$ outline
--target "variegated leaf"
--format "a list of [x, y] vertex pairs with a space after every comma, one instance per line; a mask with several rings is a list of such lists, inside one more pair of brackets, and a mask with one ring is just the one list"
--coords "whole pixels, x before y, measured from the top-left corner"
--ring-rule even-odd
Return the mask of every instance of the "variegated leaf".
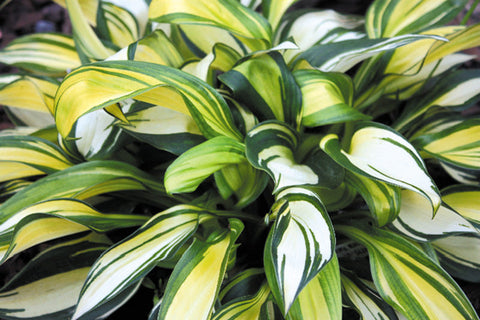
[[463, 167], [458, 166], [448, 163], [444, 162], [440, 162], [440, 166], [455, 180], [460, 183], [468, 185], [480, 185], [480, 170], [475, 170]]
[[[83, 238], [60, 244], [43, 251], [33, 259], [10, 281], [0, 291], [0, 316], [4, 319], [65, 319], [70, 318], [77, 302], [81, 288], [91, 266], [95, 260], [109, 245], [105, 238], [97, 236], [88, 236]], [[46, 301], [55, 301], [55, 303], [46, 303]]]
[[265, 54], [259, 54], [251, 56], [235, 66], [233, 69], [219, 76], [220, 80], [231, 89], [234, 98], [238, 101], [242, 103], [248, 108], [258, 117], [260, 121], [275, 119], [286, 122], [296, 128], [300, 127], [302, 106], [302, 93], [299, 87], [284, 61], [280, 53], [273, 51]]
[[335, 230], [349, 237], [367, 247], [370, 257], [371, 272], [376, 288], [383, 299], [390, 305], [401, 312], [408, 319], [479, 319], [471, 304], [461, 289], [449, 275], [433, 260], [415, 245], [393, 232], [372, 227], [365, 224], [360, 228], [344, 225], [336, 225]]
[[417, 41], [428, 38], [434, 38], [434, 36], [420, 35], [404, 35], [385, 39], [365, 39], [347, 40], [333, 43], [321, 44], [314, 46], [302, 53], [295, 59], [294, 64], [296, 69], [301, 69], [305, 68], [305, 60], [307, 63], [307, 69], [310, 65], [324, 72], [345, 72], [360, 62], [366, 59], [380, 54], [386, 51], [392, 50]]
[[431, 205], [426, 199], [419, 194], [408, 190], [403, 190], [401, 199], [400, 211], [396, 220], [393, 221], [392, 225], [398, 232], [418, 241], [428, 241], [453, 235], [458, 234], [477, 233], [478, 231], [471, 223], [449, 207], [442, 203], [432, 220], [431, 213]]
[[11, 65], [34, 72], [33, 73], [54, 76], [61, 76], [73, 69], [77, 67], [81, 64], [77, 53], [75, 49], [74, 42], [70, 36], [58, 34], [37, 33], [18, 38], [11, 42], [4, 48], [0, 52], [0, 62]]
[[440, 78], [435, 84], [432, 91], [431, 89], [421, 98], [412, 100], [407, 106], [401, 116], [397, 119], [393, 125], [395, 128], [405, 130], [402, 128], [410, 126], [422, 115], [430, 109], [436, 107], [440, 107], [456, 109], [461, 109], [471, 105], [480, 98], [480, 70], [470, 69], [468, 70], [458, 70]]
[[156, 197], [166, 197], [163, 185], [144, 172], [126, 163], [114, 161], [91, 161], [71, 167], [47, 176], [39, 180], [17, 193], [6, 201], [0, 207], [0, 222], [1, 224], [21, 210], [38, 202], [58, 198], [73, 198], [81, 200], [90, 198], [97, 195], [111, 192], [127, 190], [150, 190], [156, 194]]
[[436, 26], [445, 24], [453, 19], [464, 8], [468, 1], [466, 0], [453, 1], [443, 0], [432, 0], [428, 1], [416, 0], [407, 2], [399, 0], [376, 0], [370, 7], [367, 12], [366, 19], [366, 29], [370, 38], [386, 38], [411, 33], [416, 33]]
[[239, 208], [245, 207], [257, 199], [267, 186], [269, 180], [267, 175], [264, 172], [253, 167], [246, 160], [237, 164], [229, 165], [214, 173], [215, 182], [219, 190], [219, 192], [224, 199], [227, 199], [233, 196], [235, 202], [234, 207]]
[[183, 62], [183, 58], [180, 53], [171, 41], [166, 35], [163, 30], [156, 30], [139, 40], [122, 49], [112, 56], [107, 59], [110, 60], [132, 60], [148, 62], [179, 68]]
[[416, 137], [412, 142], [416, 147], [430, 156], [442, 161], [458, 166], [476, 170], [480, 169], [480, 119], [469, 119], [447, 128], [441, 131]]
[[413, 146], [395, 131], [382, 124], [370, 122], [359, 122], [355, 126], [348, 151], [342, 150], [337, 136], [333, 134], [325, 136], [320, 143], [321, 148], [336, 161], [347, 169], [355, 173], [420, 193], [430, 201], [433, 214], [437, 210], [441, 202], [439, 191], [428, 173], [422, 159]]
[[351, 172], [346, 172], [346, 183], [351, 186], [360, 194], [367, 204], [370, 210], [371, 215], [376, 223], [377, 226], [381, 227], [395, 220], [400, 210], [401, 200], [401, 192], [399, 188], [388, 184], [381, 181]]
[[313, 279], [332, 258], [334, 254], [335, 240], [334, 231], [326, 210], [317, 195], [307, 189], [292, 187], [280, 192], [271, 210], [275, 220], [275, 224], [271, 229], [264, 250], [264, 262], [267, 279], [278, 306], [285, 316], [303, 288]]
[[262, 10], [263, 14], [268, 20], [275, 32], [284, 14], [289, 7], [298, 0], [262, 0]]
[[205, 240], [200, 240], [196, 239], [183, 255], [174, 269], [168, 281], [158, 314], [158, 319], [170, 320], [185, 319], [192, 319], [205, 320], [210, 319], [219, 290], [225, 274], [229, 257], [234, 249], [236, 240], [243, 229], [243, 225], [240, 220], [230, 219], [229, 224], [230, 230], [221, 232], [221, 230], [213, 233]]
[[[219, 135], [225, 135], [240, 140], [240, 135], [232, 123], [231, 114], [225, 101], [215, 90], [204, 82], [186, 73], [170, 67], [139, 61], [105, 61], [78, 68], [65, 78], [58, 90], [55, 101], [55, 114], [57, 126], [60, 134], [65, 137], [71, 130], [76, 120], [84, 114], [113, 104], [131, 97], [150, 103], [170, 108], [183, 113], [191, 115], [204, 135], [209, 138]], [[99, 80], [102, 84], [102, 90], [97, 90]]]
[[292, 38], [299, 48], [299, 51], [289, 51], [284, 54], [286, 61], [290, 62], [299, 53], [304, 51], [317, 44], [322, 44], [364, 38], [366, 35], [358, 29], [363, 25], [363, 18], [359, 16], [347, 15], [340, 14], [332, 10], [312, 11], [299, 11], [291, 12], [285, 16], [276, 33], [276, 44]]
[[342, 292], [347, 305], [353, 307], [360, 315], [361, 319], [367, 320], [399, 320], [393, 308], [382, 299], [371, 283], [352, 274], [345, 272], [341, 275]]
[[165, 173], [165, 185], [167, 192], [171, 193], [190, 192], [194, 191], [204, 179], [221, 169], [233, 164], [238, 164], [246, 161], [245, 154], [245, 146], [241, 143], [229, 137], [219, 136], [206, 141], [186, 151], [173, 162], [167, 169]]
[[248, 132], [245, 142], [246, 150], [246, 154], [249, 161], [255, 168], [266, 171], [275, 182], [274, 194], [285, 187], [300, 185], [316, 185], [321, 182], [319, 176], [309, 166], [297, 163], [294, 154], [298, 144], [298, 137], [296, 132], [285, 123], [277, 121], [269, 121], [261, 123]]
[[73, 164], [64, 154], [60, 148], [46, 140], [40, 138], [25, 136], [2, 136], [0, 139], [0, 181], [5, 181], [52, 173], [71, 167]]
[[346, 184], [347, 183], [343, 183], [337, 187], [332, 189], [326, 188], [310, 188], [316, 192], [329, 212], [336, 211], [343, 209], [349, 206], [355, 199], [357, 195], [357, 191], [351, 186]]
[[233, 0], [200, 0], [193, 2], [186, 0], [180, 0], [173, 2], [167, 2], [160, 0], [153, 0], [150, 5], [149, 18], [154, 21], [164, 23], [187, 24], [198, 24], [202, 25], [213, 26], [227, 30], [240, 37], [242, 41], [253, 51], [265, 49], [271, 44], [271, 28], [267, 21], [259, 14], [252, 10], [242, 5], [237, 1]]
[[347, 75], [339, 73], [326, 73], [316, 70], [296, 70], [294, 74], [295, 79], [300, 87], [302, 95], [302, 124], [308, 127], [312, 127], [336, 123], [360, 120], [368, 120], [367, 116], [352, 108], [353, 100], [353, 84], [351, 80]]
[[131, 111], [125, 115], [127, 122], [118, 122], [117, 125], [139, 140], [146, 142], [159, 149], [168, 151], [175, 154], [179, 155], [194, 146], [197, 145], [205, 140], [192, 117], [183, 113], [167, 108], [159, 106], [142, 105], [138, 102]]
[[3, 262], [14, 255], [35, 245], [57, 238], [90, 230], [100, 232], [106, 232], [114, 229], [138, 226], [144, 223], [149, 218], [139, 215], [115, 214], [103, 214], [84, 203], [77, 200], [69, 199], [55, 199], [37, 203], [18, 212], [0, 225], [0, 261]]
[[442, 199], [447, 205], [451, 207], [463, 217], [475, 225], [480, 228], [480, 187], [476, 186], [455, 185], [442, 190]]
[[335, 254], [325, 266], [306, 286], [300, 293], [286, 316], [288, 320], [318, 319], [333, 320], [342, 320], [342, 300], [340, 276], [340, 266], [336, 255]]
[[452, 236], [436, 240], [432, 242], [433, 247], [434, 247], [441, 265], [445, 268], [448, 273], [457, 278], [472, 282], [480, 282], [480, 255], [476, 254], [480, 249], [480, 239], [479, 235], [469, 234], [470, 235]]
[[215, 313], [212, 319], [215, 320], [259, 320], [263, 319], [262, 312], [265, 313], [265, 305], [269, 298], [270, 294], [270, 289], [268, 284], [264, 283], [255, 295], [251, 296], [242, 297], [234, 300], [223, 306], [217, 311]]
[[[0, 104], [7, 106], [24, 109], [31, 111], [36, 111], [47, 114], [51, 118], [49, 113], [53, 111], [53, 104], [55, 93], [58, 87], [59, 83], [58, 81], [50, 78], [20, 75], [8, 75], [4, 76], [0, 76]], [[42, 127], [54, 123], [51, 121], [44, 123]]]
[[208, 218], [208, 212], [197, 207], [186, 205], [179, 205], [159, 213], [153, 217], [143, 226], [130, 236], [113, 246], [100, 257], [93, 266], [82, 289], [77, 307], [73, 319], [88, 318], [88, 315], [104, 304], [141, 279], [154, 267], [158, 261], [168, 259], [191, 237], [197, 228], [200, 221]]

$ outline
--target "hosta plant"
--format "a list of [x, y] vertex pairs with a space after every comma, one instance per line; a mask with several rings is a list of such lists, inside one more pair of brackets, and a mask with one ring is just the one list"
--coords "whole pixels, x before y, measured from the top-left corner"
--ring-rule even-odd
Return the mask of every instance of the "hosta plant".
[[480, 70], [462, 67], [475, 57], [463, 51], [480, 45], [480, 24], [451, 24], [467, 5], [467, 0], [375, 0], [364, 16], [345, 15], [329, 10], [295, 10], [295, 0], [199, 0], [151, 1], [57, 0], [68, 10], [74, 35], [36, 33], [16, 39], [0, 51], [0, 62], [17, 67], [20, 72], [0, 76], [0, 99], [17, 128], [0, 133], [0, 259], [6, 266], [17, 256], [37, 255], [0, 289], [0, 317], [7, 319], [105, 319], [141, 291], [152, 306], [149, 312], [136, 311], [138, 319], [338, 319], [356, 314], [363, 319], [478, 319], [475, 309], [454, 279], [480, 283], [480, 119], [469, 109], [480, 97]]

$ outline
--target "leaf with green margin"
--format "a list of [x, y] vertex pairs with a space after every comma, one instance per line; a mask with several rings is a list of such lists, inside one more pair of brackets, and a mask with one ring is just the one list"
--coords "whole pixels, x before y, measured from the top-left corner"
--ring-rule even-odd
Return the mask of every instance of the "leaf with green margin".
[[403, 137], [387, 126], [382, 124], [362, 121], [355, 124], [353, 130], [353, 134], [348, 152], [342, 150], [338, 138], [335, 134], [330, 134], [324, 137], [320, 143], [320, 147], [338, 163], [348, 170], [371, 179], [375, 179], [420, 193], [430, 201], [433, 215], [441, 204], [441, 199], [437, 188], [427, 171], [422, 159], [413, 146]]
[[334, 254], [335, 240], [334, 231], [326, 209], [316, 194], [306, 189], [298, 187], [292, 187], [280, 192], [271, 210], [276, 219], [274, 224], [269, 233], [264, 250], [264, 262], [266, 275], [276, 302], [283, 314], [286, 315], [303, 288], [313, 279], [332, 258]]
[[[138, 100], [170, 108], [192, 116], [205, 137], [210, 138], [220, 135], [224, 135], [241, 140], [241, 136], [234, 126], [230, 111], [225, 101], [216, 90], [204, 82], [193, 76], [171, 67], [140, 61], [102, 61], [78, 68], [67, 76], [59, 87], [55, 100], [55, 115], [58, 131], [64, 138], [71, 131], [74, 124], [83, 114], [112, 105], [117, 102], [133, 97]], [[100, 82], [102, 90], [98, 90]]]
[[297, 164], [295, 157], [295, 153], [298, 143], [298, 139], [297, 132], [285, 123], [272, 120], [263, 122], [253, 128], [249, 131], [245, 140], [246, 154], [249, 161], [255, 168], [262, 170], [268, 173], [275, 183], [275, 193], [282, 189], [290, 186], [303, 185], [309, 185], [316, 186], [322, 183], [320, 176], [313, 168], [304, 164]]
[[53, 101], [59, 82], [52, 78], [27, 75], [14, 74], [0, 76], [0, 103], [3, 105], [27, 110], [30, 112], [35, 111], [47, 114], [51, 118], [50, 112], [53, 110]]
[[370, 257], [371, 274], [378, 292], [385, 301], [403, 314], [409, 319], [479, 319], [469, 300], [454, 280], [433, 260], [414, 244], [393, 232], [372, 227], [364, 224], [358, 226], [336, 225], [334, 230], [367, 247]]
[[438, 258], [443, 268], [451, 275], [456, 278], [462, 279], [471, 282], [480, 282], [480, 256], [477, 254], [472, 254], [480, 251], [480, 236], [473, 234], [466, 234], [468, 235], [452, 236], [432, 241], [432, 244], [438, 256]]
[[65, 75], [69, 71], [81, 65], [80, 61], [74, 45], [72, 37], [67, 35], [46, 33], [38, 33], [27, 35], [16, 39], [11, 42], [0, 51], [0, 62], [6, 64], [21, 68], [40, 75], [59, 76]]
[[8, 219], [21, 210], [38, 202], [56, 198], [75, 198], [81, 200], [105, 193], [126, 190], [149, 190], [153, 192], [156, 197], [167, 197], [163, 185], [155, 180], [150, 176], [137, 168], [125, 163], [116, 161], [92, 161], [77, 165], [53, 174], [47, 176], [37, 181], [20, 191], [3, 203], [0, 207], [0, 223], [4, 223]]
[[480, 142], [479, 138], [480, 132], [480, 119], [467, 119], [459, 123], [438, 132], [417, 136], [411, 143], [423, 152], [443, 162], [444, 162], [469, 169], [480, 170], [479, 156], [480, 152]]
[[476, 186], [458, 185], [454, 185], [442, 190], [442, 199], [446, 204], [452, 208], [462, 216], [476, 226], [480, 228], [480, 187]]
[[443, 25], [452, 20], [464, 9], [468, 1], [466, 0], [453, 1], [447, 0], [437, 0], [429, 1], [415, 0], [406, 2], [401, 0], [376, 0], [369, 8], [366, 15], [366, 29], [370, 38], [386, 38], [411, 33], [416, 33], [434, 27]]
[[360, 194], [367, 204], [370, 210], [370, 213], [377, 226], [381, 227], [391, 222], [396, 219], [400, 210], [401, 200], [401, 192], [399, 188], [388, 184], [381, 181], [357, 174], [348, 170], [346, 173], [346, 183], [354, 188]]
[[278, 27], [283, 16], [289, 7], [299, 0], [262, 0], [262, 11], [264, 15], [268, 20], [274, 31], [276, 31], [277, 27]]
[[362, 319], [375, 320], [399, 320], [393, 308], [384, 301], [378, 294], [373, 285], [366, 281], [349, 272], [342, 272], [341, 279], [343, 296], [347, 305], [353, 307], [358, 312]]
[[186, 0], [178, 0], [174, 2], [166, 2], [162, 0], [153, 0], [150, 5], [149, 18], [153, 21], [162, 23], [185, 24], [196, 24], [212, 26], [227, 30], [240, 37], [242, 42], [246, 44], [253, 51], [267, 49], [271, 43], [271, 28], [266, 19], [258, 13], [242, 5], [238, 1], [232, 0], [198, 0], [194, 2]]
[[340, 274], [340, 268], [336, 253], [332, 258], [322, 269], [306, 286], [300, 293], [286, 316], [288, 320], [318, 319], [333, 320], [342, 320], [342, 300]]
[[37, 203], [22, 210], [11, 217], [0, 225], [0, 262], [2, 263], [12, 256], [33, 246], [57, 238], [90, 230], [98, 232], [105, 232], [121, 228], [133, 227], [141, 225], [148, 220], [148, 217], [139, 215], [119, 214], [103, 214], [83, 202], [72, 199], [54, 199]]
[[143, 105], [137, 103], [131, 111], [125, 115], [128, 122], [122, 122], [118, 121], [117, 124], [119, 126], [132, 136], [157, 148], [179, 155], [206, 140], [205, 139], [198, 128], [192, 117], [183, 113], [167, 108], [159, 106]]
[[223, 136], [218, 136], [202, 143], [188, 150], [178, 157], [167, 169], [165, 173], [165, 187], [168, 193], [192, 192], [209, 176], [219, 170], [233, 164], [238, 164], [246, 160], [245, 155], [245, 146], [240, 142], [232, 138]]
[[265, 305], [268, 300], [270, 296], [270, 289], [267, 283], [264, 283], [260, 288], [256, 294], [251, 296], [244, 296], [234, 300], [224, 305], [214, 313], [212, 320], [258, 320], [262, 319], [262, 311], [265, 312]]
[[308, 64], [324, 72], [344, 72], [350, 69], [358, 63], [366, 59], [400, 47], [422, 39], [435, 38], [439, 37], [424, 35], [404, 35], [386, 39], [358, 39], [342, 41], [334, 43], [320, 44], [312, 47], [302, 53], [292, 62], [295, 69], [303, 69], [303, 60], [307, 61]]
[[407, 190], [402, 190], [400, 211], [396, 220], [392, 221], [392, 227], [396, 229], [398, 233], [402, 234], [420, 242], [425, 242], [453, 235], [473, 233], [478, 233], [479, 230], [474, 227], [471, 223], [446, 204], [442, 204], [439, 208], [433, 219], [430, 214], [430, 205], [426, 199], [417, 193]]
[[293, 74], [302, 92], [302, 125], [309, 127], [313, 127], [337, 123], [359, 120], [368, 120], [369, 117], [352, 108], [353, 100], [353, 83], [349, 76], [341, 73], [325, 73], [318, 70], [296, 70]]
[[243, 229], [243, 225], [241, 221], [236, 219], [229, 219], [229, 231], [224, 231], [218, 230], [210, 235], [206, 240], [195, 239], [191, 246], [189, 247], [175, 267], [168, 281], [158, 314], [158, 319], [166, 320], [189, 319], [194, 318], [200, 320], [205, 319], [210, 319], [219, 290], [224, 277], [230, 255], [235, 246], [235, 242], [239, 235]]
[[0, 174], [0, 181], [5, 181], [56, 172], [70, 167], [74, 164], [64, 155], [63, 151], [54, 144], [44, 139], [28, 136], [0, 136], [0, 161], [1, 165]]
[[168, 259], [193, 235], [201, 221], [209, 218], [210, 214], [205, 210], [191, 205], [179, 205], [157, 214], [130, 236], [113, 246], [100, 257], [93, 266], [82, 289], [77, 307], [73, 319], [86, 318], [91, 313], [132, 285], [136, 283], [155, 267], [158, 261]]
[[231, 70], [223, 74], [218, 77], [232, 92], [234, 99], [243, 104], [255, 114], [260, 121], [275, 119], [286, 122], [295, 128], [299, 128], [301, 120], [302, 104], [302, 94], [298, 85], [280, 53], [275, 51], [270, 52], [255, 54], [242, 60]]
[[57, 245], [44, 251], [31, 260], [21, 271], [0, 290], [0, 316], [4, 319], [40, 319], [53, 320], [66, 319], [70, 317], [77, 302], [78, 296], [91, 265], [103, 251], [107, 249], [110, 244], [106, 242], [106, 238], [91, 235]]
[[403, 112], [396, 120], [392, 126], [398, 130], [405, 130], [405, 127], [411, 126], [424, 114], [429, 110], [437, 107], [441, 107], [456, 110], [463, 109], [472, 105], [480, 98], [480, 70], [469, 69], [467, 70], [456, 70], [444, 76], [439, 77], [437, 82], [430, 85], [427, 92], [417, 99], [410, 100]]
[[240, 297], [254, 295], [258, 292], [265, 279], [264, 268], [250, 268], [241, 271], [234, 275], [229, 277], [228, 281], [222, 288], [218, 296], [219, 301], [224, 305], [229, 302]]
[[164, 31], [159, 29], [152, 32], [146, 36], [122, 49], [107, 59], [110, 60], [132, 60], [148, 62], [179, 68], [183, 64], [184, 60], [182, 56], [170, 39], [167, 36]]
[[225, 199], [227, 199], [234, 195], [234, 208], [243, 208], [255, 201], [267, 186], [269, 180], [268, 175], [264, 172], [253, 167], [252, 167], [248, 161], [243, 161], [239, 163], [227, 166], [214, 173], [215, 182], [218, 188], [220, 195]]
[[468, 168], [456, 166], [452, 164], [444, 162], [440, 162], [440, 166], [455, 180], [461, 183], [469, 185], [480, 185], [480, 170], [473, 170]]

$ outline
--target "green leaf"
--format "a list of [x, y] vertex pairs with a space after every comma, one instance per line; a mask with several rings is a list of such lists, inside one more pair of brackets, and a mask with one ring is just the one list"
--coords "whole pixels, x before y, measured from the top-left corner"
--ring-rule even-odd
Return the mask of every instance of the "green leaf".
[[429, 38], [434, 38], [434, 36], [420, 35], [404, 35], [386, 39], [360, 39], [340, 41], [339, 42], [316, 45], [302, 53], [295, 59], [294, 63], [295, 69], [303, 69], [304, 65], [302, 61], [306, 60], [308, 64], [324, 72], [345, 72], [360, 62], [366, 59], [380, 54], [386, 51], [392, 50], [416, 41]]
[[144, 216], [137, 215], [117, 214], [103, 214], [91, 207], [81, 201], [70, 199], [55, 199], [37, 203], [18, 212], [0, 225], [0, 262], [4, 262], [10, 257], [35, 245], [68, 235], [74, 234], [90, 230], [98, 232], [106, 232], [114, 229], [138, 226], [143, 224], [148, 218]]
[[296, 70], [294, 74], [295, 79], [300, 87], [302, 94], [302, 125], [309, 127], [313, 127], [337, 123], [359, 120], [367, 120], [369, 117], [352, 108], [353, 98], [353, 84], [351, 80], [347, 75], [340, 73], [326, 73], [316, 70]]
[[230, 230], [222, 232], [214, 232], [204, 241], [196, 239], [183, 255], [170, 276], [160, 307], [158, 319], [172, 320], [183, 319], [210, 319], [211, 314], [222, 282], [224, 277], [230, 255], [235, 246], [235, 241], [243, 229], [243, 224], [238, 220], [230, 219], [229, 224]]
[[63, 170], [72, 166], [73, 164], [70, 160], [66, 158], [62, 150], [52, 143], [46, 140], [40, 138], [24, 136], [2, 136], [0, 139], [0, 181], [5, 181], [22, 178], [51, 173]]
[[286, 314], [303, 288], [310, 282], [334, 255], [335, 239], [333, 228], [325, 208], [316, 194], [306, 189], [292, 187], [280, 192], [271, 210], [272, 215], [276, 217], [275, 223], [268, 236], [264, 251], [264, 262], [267, 278], [278, 306], [284, 315]]
[[21, 210], [38, 202], [58, 198], [73, 198], [81, 200], [90, 198], [97, 195], [111, 192], [127, 190], [150, 190], [156, 193], [156, 197], [161, 196], [166, 196], [163, 186], [147, 174], [132, 166], [125, 163], [114, 161], [94, 161], [80, 164], [47, 176], [26, 187], [3, 203], [0, 207], [1, 218], [0, 223], [4, 223], [8, 219]]
[[258, 320], [262, 319], [262, 311], [264, 312], [265, 307], [264, 307], [270, 295], [270, 289], [268, 284], [264, 283], [255, 295], [251, 296], [242, 297], [234, 300], [223, 306], [214, 314], [213, 320]]
[[478, 254], [471, 254], [480, 251], [480, 239], [479, 235], [469, 234], [468, 235], [452, 236], [433, 241], [432, 244], [436, 251], [440, 262], [447, 272], [454, 277], [471, 282], [480, 282], [480, 258]]
[[173, 2], [167, 2], [160, 0], [153, 0], [150, 5], [149, 18], [154, 21], [162, 23], [187, 24], [196, 24], [213, 26], [227, 30], [242, 38], [242, 41], [254, 51], [265, 49], [271, 44], [271, 29], [268, 23], [261, 15], [233, 0], [200, 0], [193, 2], [186, 0], [180, 0]]
[[478, 319], [474, 309], [465, 295], [455, 282], [439, 265], [416, 246], [393, 232], [364, 225], [360, 229], [354, 226], [336, 225], [335, 230], [349, 237], [367, 247], [370, 257], [371, 272], [375, 285], [383, 299], [401, 313], [408, 319]]
[[391, 225], [399, 232], [418, 241], [428, 241], [457, 234], [477, 233], [478, 231], [471, 223], [448, 206], [443, 204], [440, 206], [433, 219], [431, 216], [431, 206], [425, 198], [418, 194], [405, 189], [402, 193], [400, 211], [397, 218]]
[[10, 281], [0, 291], [0, 316], [4, 319], [40, 319], [57, 320], [70, 318], [77, 301], [80, 291], [91, 265], [95, 260], [108, 246], [104, 239], [97, 236], [88, 236], [81, 239], [75, 240], [52, 247], [42, 252], [33, 259]]
[[468, 119], [438, 132], [422, 135], [415, 138], [411, 143], [430, 156], [442, 161], [458, 166], [476, 170], [480, 169], [479, 157], [480, 147], [480, 142], [478, 138], [480, 131], [480, 119]]
[[332, 259], [325, 265], [315, 278], [312, 279], [300, 293], [286, 316], [288, 320], [318, 319], [333, 320], [342, 320], [342, 300], [339, 263], [336, 254]]
[[[210, 138], [220, 135], [225, 135], [240, 140], [240, 135], [232, 123], [231, 114], [225, 101], [212, 87], [195, 77], [173, 68], [156, 64], [138, 61], [106, 61], [92, 64], [78, 68], [66, 77], [57, 91], [55, 102], [55, 116], [58, 130], [62, 136], [66, 137], [79, 117], [86, 113], [108, 106], [131, 97], [156, 105], [167, 107], [192, 116], [205, 137]], [[100, 82], [102, 90], [98, 90]]]
[[256, 115], [260, 121], [275, 119], [286, 122], [296, 128], [300, 127], [302, 102], [302, 94], [299, 87], [284, 61], [280, 53], [274, 51], [257, 54], [243, 60], [231, 70], [219, 76], [219, 78], [225, 85], [229, 87], [235, 100], [242, 103]]
[[372, 284], [364, 280], [349, 272], [342, 272], [341, 279], [343, 296], [346, 302], [346, 304], [352, 307], [358, 312], [362, 319], [369, 320], [399, 320], [393, 308], [389, 305], [380, 297]]
[[18, 38], [11, 42], [0, 51], [0, 62], [11, 65], [33, 72], [37, 74], [55, 76], [62, 76], [71, 70], [77, 67], [81, 64], [77, 53], [75, 49], [74, 42], [71, 36], [58, 34], [38, 33], [36, 34], [28, 35]]
[[165, 173], [165, 185], [167, 192], [171, 193], [190, 192], [194, 191], [202, 181], [217, 171], [230, 165], [241, 163], [246, 160], [245, 155], [245, 146], [241, 143], [229, 137], [219, 136], [206, 141], [186, 151], [173, 162], [167, 169]]
[[400, 210], [401, 199], [400, 194], [401, 193], [399, 188], [388, 184], [381, 181], [351, 172], [346, 172], [346, 183], [351, 186], [360, 194], [367, 204], [370, 210], [371, 215], [376, 223], [377, 226], [381, 227], [395, 220]]
[[370, 38], [386, 38], [411, 33], [415, 33], [437, 26], [443, 25], [452, 20], [464, 9], [468, 1], [464, 0], [453, 1], [445, 0], [422, 1], [422, 0], [405, 1], [397, 0], [375, 0], [368, 10], [366, 17], [366, 29]]
[[298, 142], [297, 133], [290, 127], [283, 122], [273, 121], [268, 121], [261, 123], [248, 132], [245, 142], [246, 150], [246, 154], [249, 161], [255, 168], [262, 170], [268, 173], [275, 183], [275, 193], [282, 189], [290, 186], [303, 185], [316, 185], [322, 182], [316, 172], [310, 167], [306, 165], [297, 163], [294, 157]]
[[420, 156], [412, 145], [395, 131], [382, 124], [370, 122], [357, 122], [355, 126], [348, 152], [342, 150], [337, 136], [333, 134], [326, 135], [320, 143], [322, 149], [341, 165], [352, 172], [372, 179], [377, 179], [384, 182], [420, 193], [430, 201], [434, 214], [441, 203], [439, 192], [433, 181], [426, 171], [426, 167]]
[[190, 205], [179, 205], [159, 213], [153, 217], [143, 226], [131, 235], [112, 247], [101, 256], [93, 266], [81, 292], [80, 298], [73, 319], [85, 318], [89, 314], [101, 306], [144, 277], [148, 272], [154, 268], [157, 262], [169, 258], [193, 235], [199, 224], [209, 213], [204, 210]]

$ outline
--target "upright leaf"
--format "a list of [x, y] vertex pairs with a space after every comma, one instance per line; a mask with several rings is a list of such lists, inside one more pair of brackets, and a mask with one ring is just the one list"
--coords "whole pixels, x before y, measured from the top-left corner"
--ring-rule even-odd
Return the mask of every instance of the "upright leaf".
[[263, 13], [268, 20], [274, 31], [276, 30], [279, 24], [282, 17], [288, 8], [298, 0], [262, 0], [262, 9]]
[[140, 280], [151, 270], [155, 267], [157, 262], [169, 258], [193, 235], [200, 221], [207, 213], [199, 208], [186, 205], [181, 205], [164, 211], [154, 216], [143, 226], [127, 238], [113, 246], [100, 257], [93, 266], [82, 289], [77, 307], [73, 319], [86, 318], [90, 314], [126, 289]]
[[224, 277], [230, 254], [234, 247], [235, 241], [243, 229], [243, 224], [238, 220], [231, 219], [229, 222], [230, 231], [212, 233], [205, 241], [195, 239], [193, 243], [187, 250], [177, 264], [168, 282], [160, 307], [158, 318], [164, 320], [189, 319], [193, 318], [201, 320], [210, 318], [213, 310], [214, 304]]
[[313, 279], [334, 255], [335, 237], [331, 223], [325, 208], [318, 197], [313, 192], [297, 187], [292, 187], [280, 192], [272, 208], [272, 215], [276, 217], [275, 224], [271, 229], [264, 250], [264, 262], [267, 278], [276, 301], [283, 314], [286, 315], [303, 288]]
[[359, 122], [355, 126], [348, 151], [342, 150], [337, 136], [333, 134], [325, 136], [320, 143], [321, 148], [336, 161], [350, 171], [374, 179], [378, 179], [387, 183], [411, 190], [421, 194], [430, 201], [434, 214], [442, 202], [438, 190], [428, 173], [420, 156], [412, 145], [404, 138], [387, 126], [371, 122]]
[[352, 226], [338, 225], [335, 230], [349, 237], [367, 247], [370, 258], [371, 273], [376, 287], [379, 293], [385, 301], [403, 314], [408, 319], [479, 319], [468, 299], [452, 278], [433, 260], [415, 245], [393, 232], [365, 226], [359, 228]]

